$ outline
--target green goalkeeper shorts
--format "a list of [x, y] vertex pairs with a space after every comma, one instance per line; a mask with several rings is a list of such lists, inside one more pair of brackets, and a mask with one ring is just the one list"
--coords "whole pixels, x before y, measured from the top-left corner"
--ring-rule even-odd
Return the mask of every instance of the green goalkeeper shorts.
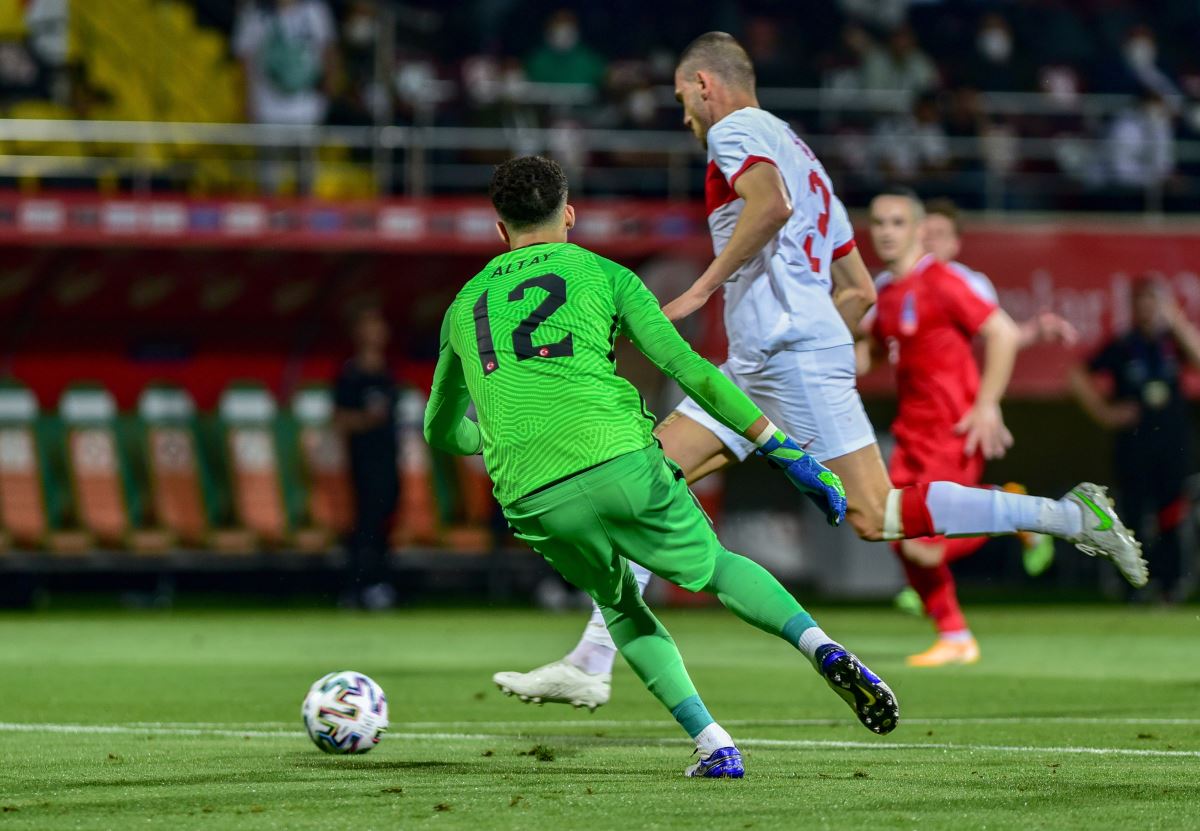
[[706, 514], [690, 491], [679, 467], [665, 457], [657, 443], [642, 450], [627, 453], [510, 504], [504, 513], [518, 535], [547, 560], [561, 574], [604, 607], [619, 602], [623, 585], [637, 585], [624, 579], [628, 559], [690, 591], [698, 591], [710, 583], [716, 558], [722, 547]]

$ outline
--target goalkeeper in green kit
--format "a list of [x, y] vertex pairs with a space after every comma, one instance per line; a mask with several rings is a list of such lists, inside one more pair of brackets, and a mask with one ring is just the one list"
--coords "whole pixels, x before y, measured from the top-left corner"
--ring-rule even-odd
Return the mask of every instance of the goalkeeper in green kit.
[[[745, 769], [733, 739], [709, 714], [688, 675], [673, 639], [641, 598], [629, 560], [688, 590], [713, 593], [738, 618], [786, 640], [802, 652], [869, 730], [882, 734], [895, 729], [900, 711], [891, 689], [845, 648], [832, 640], [770, 573], [751, 560], [726, 550], [688, 489], [680, 469], [665, 457], [652, 432], [654, 421], [636, 389], [615, 372], [614, 338], [623, 334], [719, 422], [757, 444], [761, 455], [818, 505], [833, 525], [842, 522], [846, 502], [839, 479], [778, 430], [722, 372], [695, 353], [661, 312], [656, 299], [632, 271], [566, 241], [575, 220], [564, 173], [556, 163], [540, 157], [522, 157], [498, 166], [489, 190], [509, 252], [495, 258], [458, 293], [443, 321], [437, 369], [425, 419], [425, 437], [431, 445], [459, 455], [483, 454], [498, 499], [515, 532], [572, 583], [596, 599], [618, 649], [641, 680], [695, 741], [699, 760], [685, 771], [688, 776], [741, 778]], [[464, 417], [473, 400], [479, 422]]]

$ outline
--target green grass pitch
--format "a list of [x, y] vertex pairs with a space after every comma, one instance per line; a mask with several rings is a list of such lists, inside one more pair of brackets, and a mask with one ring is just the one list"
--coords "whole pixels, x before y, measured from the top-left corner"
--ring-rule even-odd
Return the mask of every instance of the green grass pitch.
[[[5, 614], [0, 621], [0, 830], [77, 828], [634, 829], [646, 828], [937, 829], [1198, 828], [1200, 822], [1200, 610], [1046, 606], [970, 608], [984, 660], [974, 668], [907, 670], [902, 656], [929, 645], [927, 625], [888, 610], [815, 609], [820, 622], [889, 680], [901, 700], [902, 726], [886, 738], [866, 732], [795, 651], [718, 610], [663, 612], [705, 700], [747, 753], [747, 778], [741, 782], [684, 780], [691, 745], [623, 664], [616, 670], [613, 701], [593, 715], [559, 706], [532, 707], [502, 696], [489, 682], [493, 670], [529, 667], [558, 656], [575, 641], [581, 617], [521, 611], [420, 611], [374, 616], [307, 611]], [[320, 754], [300, 732], [299, 702], [313, 679], [334, 669], [355, 669], [372, 675], [388, 692], [393, 729], [373, 752], [356, 758]]]

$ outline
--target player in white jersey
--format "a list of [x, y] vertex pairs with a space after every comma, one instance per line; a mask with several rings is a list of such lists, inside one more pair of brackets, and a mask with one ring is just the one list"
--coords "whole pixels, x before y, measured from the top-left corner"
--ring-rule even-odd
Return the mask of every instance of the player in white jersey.
[[[684, 121], [708, 152], [705, 195], [715, 257], [693, 286], [663, 308], [669, 318], [678, 320], [701, 308], [717, 289], [724, 287], [729, 356], [721, 368], [770, 418], [843, 479], [848, 502], [847, 519], [864, 540], [892, 540], [946, 533], [971, 535], [1042, 531], [1075, 540], [1085, 533], [1080, 506], [1069, 501], [1000, 494], [947, 483], [893, 489], [855, 385], [856, 365], [852, 333], [875, 301], [874, 283], [854, 244], [851, 225], [822, 165], [785, 122], [758, 107], [750, 58], [732, 36], [714, 31], [698, 38], [683, 52], [675, 76], [676, 97], [684, 107]], [[617, 651], [596, 609], [579, 643], [565, 658], [527, 672], [499, 672], [493, 679], [503, 691], [533, 702], [562, 702], [593, 709], [608, 700], [611, 668]], [[748, 456], [754, 447], [712, 420], [688, 399], [655, 430], [666, 455], [680, 466], [689, 484]], [[991, 448], [1007, 433], [997, 406], [974, 409], [964, 421], [971, 441]], [[1110, 556], [1123, 555], [1133, 569], [1137, 547], [1114, 515], [1108, 528], [1120, 528], [1093, 544]], [[635, 569], [643, 591], [649, 574]]]

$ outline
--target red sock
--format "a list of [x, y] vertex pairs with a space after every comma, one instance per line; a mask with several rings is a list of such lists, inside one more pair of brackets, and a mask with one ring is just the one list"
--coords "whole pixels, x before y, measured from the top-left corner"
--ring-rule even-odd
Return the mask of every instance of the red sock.
[[928, 483], [923, 483], [905, 487], [901, 489], [901, 517], [903, 534], [907, 538], [913, 538], [937, 535], [932, 519], [926, 504], [926, 499], [929, 487]]
[[892, 545], [905, 570], [909, 583], [921, 598], [924, 603], [927, 616], [931, 618], [940, 634], [964, 630], [968, 628], [957, 599], [955, 583], [949, 567], [944, 563], [936, 567], [930, 568], [919, 566], [904, 558], [897, 543]]

